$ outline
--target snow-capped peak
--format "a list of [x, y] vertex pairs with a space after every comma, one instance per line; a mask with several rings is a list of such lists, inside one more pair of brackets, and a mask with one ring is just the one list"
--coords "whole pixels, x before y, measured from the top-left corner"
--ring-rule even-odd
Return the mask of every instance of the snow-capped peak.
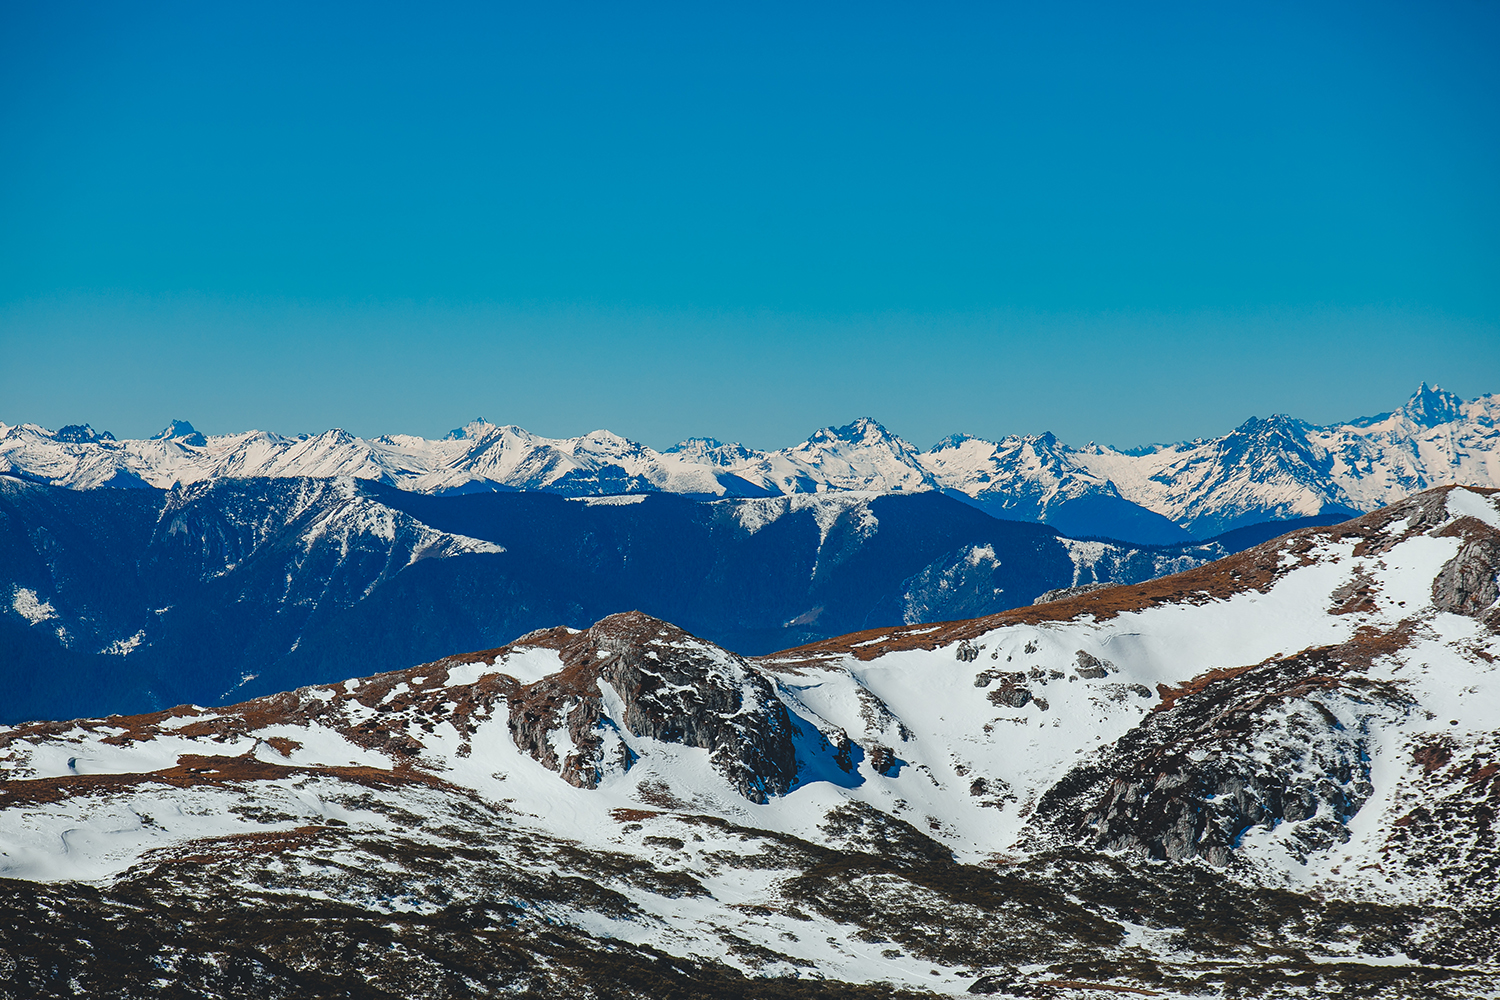
[[898, 447], [904, 444], [877, 421], [869, 417], [859, 417], [846, 426], [822, 428], [809, 437], [809, 442], [838, 442], [869, 445], [880, 443]]
[[736, 442], [726, 443], [710, 437], [692, 437], [668, 448], [663, 454], [676, 456], [685, 461], [694, 461], [720, 468], [726, 468], [746, 463], [762, 457], [764, 453], [756, 451]]
[[[921, 465], [916, 449], [871, 418], [859, 418], [846, 426], [821, 428], [801, 444], [781, 452], [771, 453], [758, 466], [772, 481], [783, 485], [782, 492], [821, 492], [828, 489], [888, 492], [939, 489], [939, 485]], [[789, 477], [782, 472], [789, 467], [801, 475]]]
[[[690, 438], [662, 452], [606, 430], [555, 440], [479, 418], [435, 441], [402, 434], [364, 440], [340, 429], [294, 439], [258, 432], [207, 437], [179, 419], [149, 441], [118, 441], [81, 423], [53, 432], [32, 424], [0, 429], [0, 471], [68, 487], [170, 485], [228, 476], [356, 476], [426, 493], [491, 489], [543, 490], [578, 496], [662, 491], [701, 496], [756, 496], [848, 491], [883, 493], [942, 490], [1006, 517], [1043, 520], [1086, 535], [1138, 528], [1137, 541], [1167, 540], [1162, 531], [1209, 536], [1240, 525], [1278, 519], [1363, 512], [1439, 483], [1500, 485], [1500, 395], [1467, 402], [1425, 382], [1401, 408], [1382, 416], [1319, 428], [1287, 415], [1251, 418], [1224, 436], [1150, 448], [1068, 447], [1049, 432], [991, 440], [953, 434], [923, 454], [869, 416], [821, 430], [793, 447], [765, 452], [708, 438]], [[1062, 503], [1073, 511], [1058, 521]]]
[[443, 441], [454, 441], [479, 439], [498, 428], [483, 417], [476, 417], [462, 427], [451, 430], [444, 436]]

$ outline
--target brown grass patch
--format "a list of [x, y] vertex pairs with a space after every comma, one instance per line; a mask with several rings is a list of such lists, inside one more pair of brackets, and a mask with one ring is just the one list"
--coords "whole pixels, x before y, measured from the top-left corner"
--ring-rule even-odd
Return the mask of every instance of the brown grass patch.
[[1452, 760], [1452, 752], [1449, 747], [1440, 743], [1431, 743], [1422, 746], [1415, 750], [1412, 755], [1414, 762], [1422, 766], [1425, 774], [1429, 775], [1447, 765]]
[[423, 785], [446, 791], [464, 791], [429, 773], [402, 765], [390, 770], [366, 766], [291, 766], [261, 761], [248, 754], [233, 757], [183, 754], [175, 766], [151, 772], [93, 775], [69, 775], [49, 778], [12, 780], [0, 785], [0, 809], [18, 805], [34, 805], [60, 801], [74, 797], [116, 793], [147, 785], [160, 785], [181, 788], [209, 785], [221, 787], [300, 776], [324, 776], [376, 788]]
[[611, 815], [616, 821], [622, 823], [637, 822], [662, 815], [659, 811], [628, 808], [616, 808], [611, 811]]
[[1161, 702], [1153, 708], [1153, 712], [1169, 710], [1180, 698], [1201, 692], [1214, 683], [1234, 677], [1254, 668], [1255, 664], [1229, 668], [1215, 668], [1197, 676], [1177, 687], [1172, 687], [1159, 683], [1157, 687]]
[[262, 741], [274, 749], [284, 757], [290, 757], [291, 753], [301, 748], [303, 743], [286, 737], [273, 737], [263, 738]]

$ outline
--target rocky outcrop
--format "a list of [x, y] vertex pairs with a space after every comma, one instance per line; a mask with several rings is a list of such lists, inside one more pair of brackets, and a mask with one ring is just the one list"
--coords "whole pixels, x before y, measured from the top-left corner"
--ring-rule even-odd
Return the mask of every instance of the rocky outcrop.
[[638, 611], [607, 617], [557, 648], [565, 669], [522, 688], [510, 704], [510, 730], [518, 747], [577, 787], [594, 788], [608, 768], [628, 769], [635, 757], [619, 733], [709, 750], [714, 767], [747, 799], [760, 803], [790, 790], [797, 772], [792, 720], [768, 679], [735, 655]]
[[1367, 641], [1313, 650], [1246, 668], [1219, 670], [1181, 690], [1164, 692], [1163, 702], [1143, 723], [1094, 761], [1074, 769], [1041, 798], [1032, 823], [1039, 842], [1072, 842], [1113, 851], [1131, 851], [1167, 861], [1198, 857], [1223, 867], [1247, 832], [1293, 823], [1283, 840], [1289, 852], [1300, 858], [1348, 839], [1347, 823], [1373, 792], [1366, 732], [1373, 716], [1403, 710], [1406, 699], [1396, 691], [1357, 676], [1379, 643]]
[[1108, 660], [1102, 660], [1083, 650], [1077, 650], [1076, 655], [1076, 671], [1079, 676], [1086, 679], [1099, 679], [1107, 676], [1113, 666]]
[[[605, 720], [598, 688], [599, 673], [596, 665], [581, 656], [563, 670], [524, 687], [509, 701], [509, 730], [518, 747], [576, 787], [595, 788], [603, 774], [601, 729]], [[566, 733], [568, 750], [560, 754], [557, 734]], [[621, 763], [628, 768], [629, 760], [627, 756]], [[564, 651], [576, 651], [565, 646]]]
[[1059, 588], [1046, 591], [1032, 601], [1032, 605], [1039, 605], [1105, 589], [1119, 585], [1115, 580], [1106, 582], [1095, 582], [1071, 587]]
[[997, 707], [1023, 708], [1033, 697], [1031, 692], [1025, 685], [1027, 674], [1023, 672], [988, 671], [1000, 684], [987, 694], [988, 700]]
[[1468, 616], [1476, 617], [1492, 607], [1500, 596], [1500, 540], [1493, 538], [1479, 538], [1465, 542], [1453, 559], [1446, 563], [1434, 579], [1432, 587], [1433, 604], [1440, 610]]

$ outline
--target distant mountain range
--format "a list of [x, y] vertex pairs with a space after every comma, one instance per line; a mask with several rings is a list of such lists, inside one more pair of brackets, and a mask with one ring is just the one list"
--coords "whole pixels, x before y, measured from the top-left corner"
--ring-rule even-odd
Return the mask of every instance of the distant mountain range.
[[880, 494], [941, 492], [1004, 519], [1045, 522], [1067, 535], [1108, 537], [1146, 544], [1184, 542], [1267, 521], [1354, 516], [1436, 484], [1500, 485], [1500, 396], [1493, 394], [1468, 402], [1424, 383], [1404, 405], [1389, 413], [1324, 427], [1281, 415], [1251, 419], [1221, 437], [1125, 450], [1093, 445], [1073, 449], [1049, 434], [1006, 437], [997, 443], [957, 434], [922, 452], [869, 418], [819, 431], [797, 446], [766, 452], [698, 437], [661, 452], [603, 430], [571, 439], [547, 439], [517, 428], [477, 420], [437, 441], [402, 435], [363, 439], [336, 429], [314, 436], [287, 437], [259, 431], [208, 437], [178, 419], [150, 440], [120, 440], [81, 424], [50, 431], [35, 425], [0, 426], [0, 474], [69, 488], [177, 486], [231, 477], [354, 477], [421, 494], [538, 491], [572, 497], [674, 492], [694, 499], [747, 498], [846, 492]]

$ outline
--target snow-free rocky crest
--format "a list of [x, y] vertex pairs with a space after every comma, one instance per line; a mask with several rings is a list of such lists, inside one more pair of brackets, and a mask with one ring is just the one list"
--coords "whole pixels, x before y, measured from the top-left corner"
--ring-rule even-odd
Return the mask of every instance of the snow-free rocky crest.
[[1084, 593], [979, 619], [863, 632], [766, 657], [743, 659], [643, 614], [613, 615], [587, 630], [552, 629], [495, 649], [214, 710], [187, 706], [146, 716], [28, 725], [1, 730], [0, 851], [0, 926], [0, 962], [26, 996], [105, 991], [146, 996], [154, 977], [205, 996], [288, 996], [356, 989], [371, 995], [791, 996], [1000, 995], [1489, 997], [1500, 968], [1500, 857], [1491, 826], [1500, 791], [1500, 604], [1500, 491], [1437, 488], [1343, 525], [1302, 531], [1170, 578]]

